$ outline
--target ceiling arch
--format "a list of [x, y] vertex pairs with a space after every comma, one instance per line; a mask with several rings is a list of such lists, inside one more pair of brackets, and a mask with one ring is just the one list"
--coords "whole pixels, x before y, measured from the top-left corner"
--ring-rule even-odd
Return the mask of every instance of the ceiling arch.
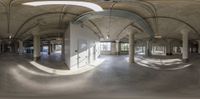
[[154, 32], [151, 27], [146, 21], [147, 20], [142, 19], [144, 18], [135, 13], [123, 10], [112, 10], [112, 12], [109, 11], [111, 10], [104, 10], [106, 11], [98, 12], [92, 12], [86, 13], [77, 17], [75, 21], [74, 19], [74, 23], [77, 23], [86, 21], [90, 19], [94, 19], [98, 18], [102, 16], [111, 16], [120, 17], [132, 20], [135, 23], [141, 26], [144, 30], [144, 32], [149, 33], [149, 34], [152, 38], [154, 36]]
[[200, 37], [200, 33], [198, 32], [196, 28], [189, 23], [180, 19], [172, 17], [166, 16], [158, 16], [154, 17], [147, 17], [145, 18], [146, 20], [154, 18], [152, 19], [156, 18], [161, 19], [170, 19], [184, 24], [189, 27]]
[[131, 23], [129, 24], [122, 29], [117, 35], [118, 39], [124, 38], [119, 36], [127, 29], [127, 28], [131, 26], [132, 27], [133, 27], [138, 31], [142, 33], [143, 32], [144, 32], [141, 28], [135, 25], [133, 24], [135, 23]]
[[24, 20], [23, 24], [20, 25], [15, 34], [14, 37], [15, 38], [26, 24], [30, 22], [30, 21], [42, 16], [48, 15], [59, 14], [66, 14], [64, 15], [68, 14], [72, 15], [77, 16], [77, 14], [66, 12], [45, 12], [47, 13], [43, 13], [41, 14], [35, 15], [29, 18], [25, 21]]

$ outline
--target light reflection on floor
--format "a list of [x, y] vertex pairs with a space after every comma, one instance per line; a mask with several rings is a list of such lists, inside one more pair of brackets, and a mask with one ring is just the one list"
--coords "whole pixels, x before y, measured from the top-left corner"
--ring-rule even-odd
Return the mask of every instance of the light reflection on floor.
[[79, 68], [75, 70], [66, 70], [56, 69], [50, 68], [46, 66], [40, 64], [34, 61], [31, 61], [30, 64], [31, 64], [37, 68], [43, 71], [51, 74], [60, 75], [73, 75], [83, 73], [93, 69], [103, 63], [104, 60], [103, 59], [99, 59], [89, 65], [85, 66], [81, 68]]
[[11, 68], [13, 69], [9, 69], [11, 70], [9, 71], [12, 76], [13, 74], [13, 78], [19, 83], [23, 83], [23, 86], [30, 88], [32, 90], [41, 91], [38, 93], [44, 93], [42, 94], [46, 93], [41, 90], [46, 90], [60, 92], [61, 90], [61, 92], [65, 90], [65, 91], [68, 90], [68, 91], [72, 90], [73, 87], [74, 89], [74, 85], [76, 85], [80, 87], [79, 85], [83, 85], [81, 84], [86, 83], [86, 80], [82, 79], [78, 80], [80, 81], [75, 80], [75, 81], [72, 80], [69, 82], [70, 81], [66, 82], [65, 80], [61, 81], [63, 80], [58, 80], [54, 79], [43, 82], [42, 80], [36, 80], [31, 77], [27, 75], [23, 75], [27, 73], [23, 73], [21, 72], [19, 71], [21, 70], [17, 69]]
[[[45, 72], [37, 68], [31, 64], [29, 60], [23, 58], [23, 57], [12, 55], [5, 55], [4, 57], [0, 57], [0, 78], [1, 76], [0, 85], [0, 99], [11, 99], [10, 96], [14, 99], [67, 99], [65, 98], [74, 99], [137, 99], [199, 99], [200, 85], [200, 69], [198, 65], [199, 63], [200, 56], [196, 55], [192, 61], [193, 65], [187, 68], [171, 71], [166, 71], [150, 69], [137, 64], [128, 64], [128, 56], [102, 56], [99, 58], [104, 59], [103, 63], [99, 66], [89, 71], [80, 74], [72, 75], [57, 75]], [[175, 58], [175, 59], [163, 61], [166, 63], [180, 61]], [[158, 63], [160, 59], [163, 60], [162, 58], [154, 60]], [[165, 67], [169, 67], [168, 63]]]
[[[175, 70], [182, 69], [188, 67], [192, 65], [191, 63], [184, 63], [181, 59], [176, 57], [174, 58], [175, 57], [170, 57], [163, 59], [160, 57], [166, 57], [164, 56], [157, 56], [156, 58], [154, 57], [148, 57], [140, 56], [136, 56], [135, 59], [135, 63], [141, 66], [142, 66], [155, 69], [158, 70]], [[126, 59], [128, 63], [129, 59], [129, 58], [127, 57]]]

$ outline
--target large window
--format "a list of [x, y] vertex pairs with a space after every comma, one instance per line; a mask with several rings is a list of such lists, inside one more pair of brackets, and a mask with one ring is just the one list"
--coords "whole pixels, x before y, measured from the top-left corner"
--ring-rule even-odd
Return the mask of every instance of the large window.
[[111, 42], [101, 42], [100, 47], [101, 47], [101, 51], [111, 51]]
[[62, 45], [55, 45], [55, 50], [57, 51], [61, 51], [62, 49]]
[[128, 51], [129, 49], [129, 43], [121, 43], [121, 51]]
[[43, 52], [48, 52], [48, 48], [50, 47], [47, 46], [43, 46], [42, 51]]

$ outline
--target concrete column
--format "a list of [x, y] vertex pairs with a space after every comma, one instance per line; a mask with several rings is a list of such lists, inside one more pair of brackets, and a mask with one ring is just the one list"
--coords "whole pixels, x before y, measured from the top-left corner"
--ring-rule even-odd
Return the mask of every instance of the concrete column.
[[142, 53], [144, 53], [144, 45], [142, 41]]
[[55, 44], [51, 44], [51, 52], [54, 53], [55, 49]]
[[152, 46], [152, 53], [155, 53], [156, 47], [157, 46]]
[[23, 48], [24, 50], [23, 45], [23, 41], [19, 40], [18, 43], [19, 41], [19, 45], [18, 52], [19, 50], [19, 55], [22, 55], [23, 53]]
[[116, 54], [119, 55], [120, 53], [120, 41], [118, 40], [114, 41], [116, 42]]
[[[13, 52], [18, 53], [18, 51], [19, 43], [14, 42], [11, 46], [11, 47], [13, 50]], [[12, 46], [13, 46], [13, 47], [12, 48]]]
[[112, 55], [116, 55], [116, 44], [117, 43], [113, 42], [111, 44], [111, 53]]
[[189, 31], [187, 30], [183, 30], [182, 32], [181, 30], [182, 36], [182, 43], [183, 47], [182, 58], [184, 62], [188, 62], [188, 35]]
[[40, 35], [36, 34], [33, 36], [34, 40], [34, 45], [33, 43], [34, 49], [34, 61], [37, 61], [40, 57]]
[[50, 44], [50, 53], [54, 52], [53, 51], [53, 44]]
[[4, 53], [5, 51], [5, 45], [2, 41], [2, 51], [0, 52]]
[[129, 35], [129, 62], [130, 64], [134, 63], [135, 47], [134, 46], [134, 32], [130, 32]]
[[0, 39], [0, 53], [2, 53], [2, 41]]
[[148, 40], [146, 41], [145, 52], [145, 56], [150, 56], [151, 54], [151, 46], [150, 48], [151, 44], [150, 46], [150, 41]]
[[48, 55], [52, 54], [51, 53], [51, 48], [52, 50], [51, 43], [49, 41], [48, 48]]
[[53, 49], [54, 53], [56, 50], [56, 44], [52, 45], [54, 46]]
[[[68, 48], [67, 47], [65, 44], [67, 43], [63, 44], [62, 45], [61, 53], [64, 60], [65, 58], [65, 53], [68, 53], [64, 50]], [[67, 59], [66, 58], [66, 60], [67, 60]]]
[[200, 54], [200, 40], [197, 40], [198, 44], [198, 54]]
[[172, 43], [171, 45], [172, 41], [171, 39], [167, 39], [166, 54], [167, 55], [172, 55], [172, 49], [173, 51], [172, 47]]

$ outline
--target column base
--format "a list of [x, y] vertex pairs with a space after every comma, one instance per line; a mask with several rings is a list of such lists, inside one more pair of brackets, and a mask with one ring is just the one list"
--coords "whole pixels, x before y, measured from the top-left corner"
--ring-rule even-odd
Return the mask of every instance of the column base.
[[134, 64], [135, 62], [135, 60], [129, 60], [129, 64]]
[[38, 61], [40, 58], [41, 57], [34, 57], [34, 61]]
[[148, 57], [152, 56], [152, 54], [145, 54], [146, 57]]
[[129, 64], [134, 64], [136, 62], [129, 62]]
[[174, 55], [171, 53], [166, 53], [167, 57], [168, 56]]
[[120, 55], [120, 53], [118, 52], [116, 52], [115, 55]]
[[152, 56], [152, 53], [150, 51], [146, 51], [148, 52], [145, 52], [145, 56], [148, 57]]
[[181, 60], [185, 63], [188, 63], [189, 61], [188, 57], [187, 59], [183, 59]]

